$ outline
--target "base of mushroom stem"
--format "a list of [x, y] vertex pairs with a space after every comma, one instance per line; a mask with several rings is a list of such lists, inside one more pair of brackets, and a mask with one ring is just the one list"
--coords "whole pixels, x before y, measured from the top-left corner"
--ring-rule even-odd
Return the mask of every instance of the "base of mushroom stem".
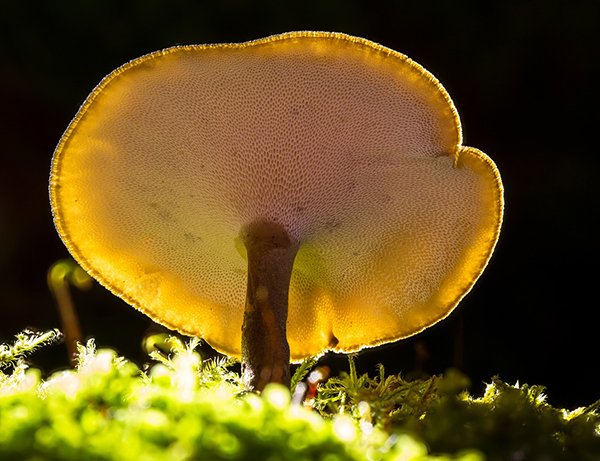
[[265, 323], [258, 311], [245, 316], [242, 332], [243, 341], [242, 348], [243, 353], [242, 366], [242, 379], [245, 386], [248, 390], [262, 391], [268, 383], [278, 383], [289, 386], [290, 382], [290, 355], [289, 348], [286, 338], [281, 336], [277, 330], [273, 331], [270, 326], [265, 329]]
[[242, 378], [247, 389], [261, 391], [269, 382], [274, 382], [289, 385], [290, 379], [290, 367], [289, 363], [290, 353], [286, 335], [289, 287], [294, 259], [298, 250], [298, 246], [281, 225], [270, 221], [258, 221], [245, 228], [242, 234], [248, 257], [248, 277], [247, 294], [242, 331]]

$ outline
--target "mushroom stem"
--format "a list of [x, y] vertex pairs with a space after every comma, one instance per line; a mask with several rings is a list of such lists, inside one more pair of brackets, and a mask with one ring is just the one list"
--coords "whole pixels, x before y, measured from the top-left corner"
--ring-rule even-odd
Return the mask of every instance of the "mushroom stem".
[[274, 382], [290, 385], [290, 353], [286, 335], [286, 326], [288, 311], [288, 292], [294, 260], [299, 246], [281, 225], [268, 221], [257, 221], [244, 229], [243, 236], [248, 258], [248, 277], [247, 294], [242, 331], [242, 371], [244, 384], [248, 389], [261, 391], [268, 383]]

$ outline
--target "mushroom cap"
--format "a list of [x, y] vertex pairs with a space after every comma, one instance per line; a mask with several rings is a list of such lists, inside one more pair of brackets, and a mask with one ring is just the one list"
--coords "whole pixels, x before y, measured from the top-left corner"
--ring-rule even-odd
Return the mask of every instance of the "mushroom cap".
[[294, 32], [240, 44], [174, 47], [138, 58], [110, 73], [91, 93], [64, 134], [54, 154], [50, 187], [52, 207], [57, 231], [76, 260], [105, 287], [158, 322], [186, 334], [200, 336], [219, 351], [239, 357], [247, 278], [246, 252], [240, 237], [241, 228], [260, 218], [281, 224], [299, 245], [290, 284], [287, 329], [292, 361], [329, 350], [349, 352], [411, 336], [447, 316], [472, 286], [485, 267], [497, 241], [503, 214], [503, 191], [500, 176], [492, 160], [477, 149], [462, 146], [459, 117], [449, 95], [429, 72], [402, 54], [366, 40], [336, 33]]

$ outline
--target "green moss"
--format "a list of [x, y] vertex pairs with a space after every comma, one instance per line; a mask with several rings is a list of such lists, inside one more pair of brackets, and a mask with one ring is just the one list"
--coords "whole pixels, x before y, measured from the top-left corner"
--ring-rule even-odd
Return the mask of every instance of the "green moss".
[[484, 453], [488, 461], [527, 460], [600, 461], [600, 400], [590, 406], [570, 411], [553, 407], [547, 403], [543, 386], [510, 385], [495, 377], [488, 386], [483, 396], [476, 399], [468, 393], [469, 379], [456, 370], [450, 370], [442, 377], [435, 376], [425, 380], [406, 381], [399, 375], [386, 376], [382, 366], [378, 377], [357, 376], [352, 358], [349, 373], [324, 383], [314, 405], [325, 415], [341, 412], [353, 415], [359, 422], [365, 419], [365, 401], [369, 405], [368, 418], [372, 424], [393, 433], [407, 433], [422, 441], [435, 453], [456, 453], [467, 448]]
[[0, 370], [16, 364], [30, 354], [42, 346], [53, 343], [62, 338], [62, 334], [57, 330], [52, 330], [40, 333], [26, 330], [16, 335], [17, 336], [13, 344], [0, 344]]
[[[80, 349], [77, 369], [57, 372], [44, 381], [37, 370], [27, 369], [22, 360], [10, 360], [10, 368], [0, 373], [0, 459], [29, 461], [40, 460], [251, 460], [376, 460], [437, 461], [454, 459], [464, 461], [489, 460], [598, 459], [600, 438], [597, 406], [569, 413], [550, 406], [543, 400], [540, 387], [510, 386], [495, 378], [482, 398], [474, 399], [465, 392], [466, 378], [455, 371], [425, 380], [407, 381], [398, 376], [386, 376], [382, 367], [377, 377], [358, 376], [351, 359], [350, 372], [321, 383], [316, 396], [305, 403], [293, 403], [289, 390], [273, 384], [261, 395], [244, 392], [238, 375], [229, 370], [227, 361], [203, 360], [195, 350], [195, 340], [186, 346], [176, 339], [169, 339], [166, 343], [171, 352], [151, 354], [156, 363], [146, 372], [109, 350], [96, 350], [92, 341]], [[296, 383], [315, 363], [308, 363], [298, 369]]]

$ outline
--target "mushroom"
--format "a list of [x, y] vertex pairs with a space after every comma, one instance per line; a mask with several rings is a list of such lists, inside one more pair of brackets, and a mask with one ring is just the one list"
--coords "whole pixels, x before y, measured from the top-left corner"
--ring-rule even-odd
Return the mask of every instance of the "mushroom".
[[428, 71], [404, 55], [367, 40], [337, 33], [293, 32], [245, 43], [174, 47], [137, 58], [109, 74], [91, 93], [62, 137], [53, 157], [50, 190], [54, 220], [61, 238], [80, 265], [108, 289], [161, 324], [185, 334], [201, 336], [218, 351], [241, 358], [245, 384], [252, 389], [261, 389], [269, 382], [289, 383], [289, 362], [328, 351], [350, 352], [412, 336], [447, 316], [470, 289], [485, 267], [498, 238], [503, 212], [503, 191], [500, 175], [492, 160], [479, 150], [463, 146], [459, 116], [447, 92]]

